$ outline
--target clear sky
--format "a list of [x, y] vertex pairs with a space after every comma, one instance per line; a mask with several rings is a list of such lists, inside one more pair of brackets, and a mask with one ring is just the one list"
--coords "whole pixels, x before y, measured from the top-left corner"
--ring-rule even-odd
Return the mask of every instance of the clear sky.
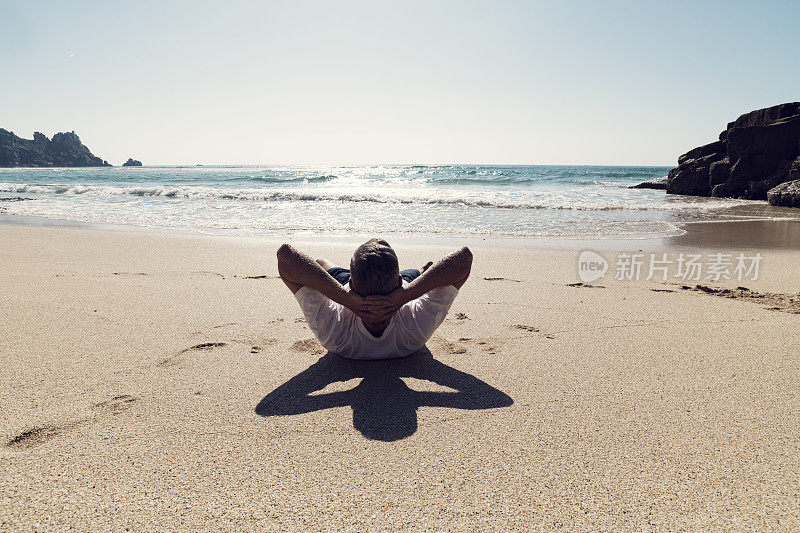
[[22, 136], [75, 130], [95, 154], [117, 165], [132, 155], [146, 164], [219, 163], [440, 163], [673, 165], [681, 152], [713, 140], [727, 122], [752, 109], [800, 99], [800, 2], [605, 1], [569, 2], [442, 1], [218, 2], [187, 1], [63, 2], [0, 1], [0, 125]]

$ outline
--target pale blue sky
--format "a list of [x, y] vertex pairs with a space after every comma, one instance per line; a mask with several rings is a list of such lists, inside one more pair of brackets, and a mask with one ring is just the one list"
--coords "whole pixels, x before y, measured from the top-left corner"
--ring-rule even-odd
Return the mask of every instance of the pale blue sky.
[[726, 122], [751, 109], [800, 99], [800, 2], [621, 2], [473, 2], [469, 1], [259, 2], [37, 2], [0, 0], [0, 126], [29, 138], [36, 129], [47, 134], [74, 129], [94, 153], [118, 165], [131, 155], [148, 164], [207, 163], [342, 163], [673, 164], [680, 153], [716, 138]]

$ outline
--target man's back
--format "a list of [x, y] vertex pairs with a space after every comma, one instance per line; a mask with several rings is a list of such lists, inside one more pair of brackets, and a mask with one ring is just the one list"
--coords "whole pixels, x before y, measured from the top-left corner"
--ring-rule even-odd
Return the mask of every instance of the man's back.
[[295, 294], [310, 328], [322, 345], [328, 350], [348, 358], [359, 359], [383, 359], [407, 356], [422, 347], [444, 320], [458, 292], [453, 285], [433, 289], [419, 298], [406, 303], [392, 317], [387, 327], [379, 337], [374, 336], [365, 326], [361, 318], [344, 306], [333, 301], [314, 289], [307, 287], [298, 290]]
[[399, 269], [396, 254], [384, 240], [372, 239], [355, 250], [349, 270], [339, 267], [330, 268], [327, 260], [315, 260], [287, 244], [282, 245], [277, 252], [279, 273], [285, 284], [295, 295], [312, 330], [325, 348], [346, 357], [357, 359], [382, 359], [406, 356], [421, 348], [443, 321], [453, 301], [471, 272], [472, 253], [465, 247], [453, 253], [426, 269], [410, 282]]

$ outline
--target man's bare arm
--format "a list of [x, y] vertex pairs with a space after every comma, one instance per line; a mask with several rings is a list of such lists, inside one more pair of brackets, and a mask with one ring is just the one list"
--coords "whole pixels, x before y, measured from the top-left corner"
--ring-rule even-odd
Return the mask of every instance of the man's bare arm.
[[464, 247], [439, 261], [425, 271], [404, 289], [404, 297], [408, 301], [418, 298], [433, 289], [453, 284], [458, 290], [465, 283], [470, 274], [473, 256], [469, 248]]
[[350, 309], [359, 315], [364, 298], [356, 294], [345, 290], [340, 283], [331, 276], [312, 258], [287, 244], [283, 244], [277, 251], [278, 267], [279, 275], [294, 294], [305, 285], [318, 291], [330, 299]]
[[436, 288], [451, 285], [459, 289], [463, 286], [470, 274], [472, 262], [472, 253], [468, 248], [464, 247], [441, 260], [426, 270], [416, 279], [405, 287], [400, 288], [385, 296], [367, 296], [366, 305], [375, 313], [383, 316], [390, 315], [392, 310], [396, 310], [407, 302], [415, 299]]

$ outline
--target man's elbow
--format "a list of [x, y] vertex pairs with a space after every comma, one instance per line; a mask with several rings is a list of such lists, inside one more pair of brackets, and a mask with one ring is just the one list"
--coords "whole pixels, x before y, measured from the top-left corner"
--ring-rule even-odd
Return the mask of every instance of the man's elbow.
[[286, 243], [279, 247], [276, 254], [277, 256], [277, 263], [279, 274], [282, 278], [287, 263], [293, 251], [292, 246]]
[[469, 270], [471, 267], [473, 259], [473, 255], [470, 249], [469, 248], [465, 246], [460, 251], [463, 256]]
[[467, 247], [463, 247], [460, 251], [463, 257], [463, 267], [464, 279], [468, 278], [471, 272], [471, 268], [473, 260], [473, 256], [471, 250]]
[[279, 262], [288, 260], [291, 257], [296, 254], [295, 250], [289, 243], [283, 243], [278, 249], [276, 254]]
[[289, 255], [292, 251], [293, 250], [291, 245], [287, 243], [284, 243], [279, 247], [277, 251], [277, 255], [278, 259], [284, 258]]

